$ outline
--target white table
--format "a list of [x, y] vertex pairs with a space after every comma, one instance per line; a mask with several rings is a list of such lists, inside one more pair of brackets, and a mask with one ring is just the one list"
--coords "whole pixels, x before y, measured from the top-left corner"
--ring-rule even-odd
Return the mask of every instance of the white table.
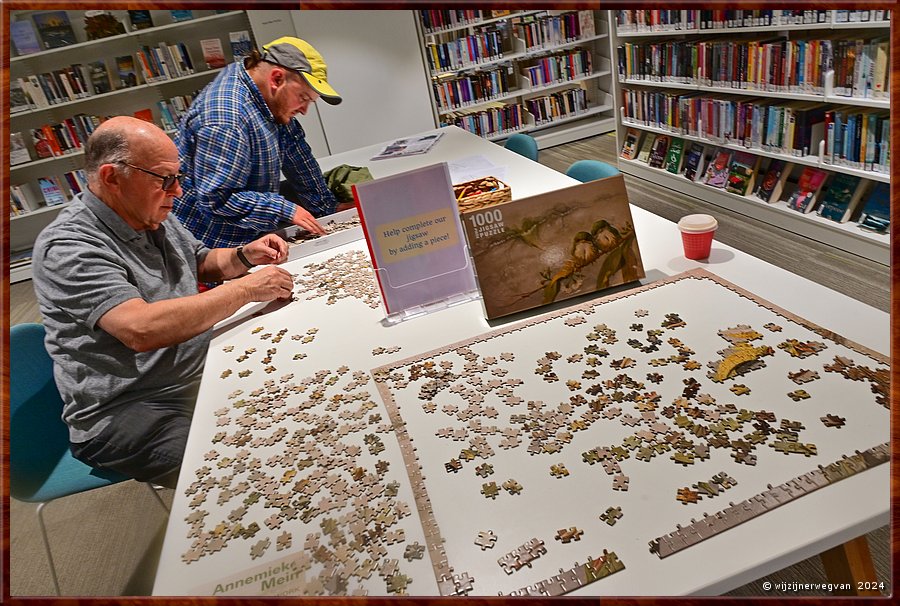
[[[259, 559], [250, 558], [246, 540], [186, 565], [181, 557], [190, 547], [185, 518], [194, 511], [185, 492], [201, 466], [217, 428], [213, 411], [229, 404], [228, 395], [237, 387], [249, 392], [269, 377], [258, 371], [248, 379], [219, 378], [226, 368], [237, 368], [233, 357], [248, 347], [256, 347], [260, 356], [270, 345], [251, 332], [258, 325], [273, 333], [284, 327], [297, 334], [316, 326], [316, 342], [302, 346], [286, 338], [278, 345], [279, 369], [273, 379], [289, 369], [298, 377], [343, 365], [363, 371], [490, 331], [477, 300], [388, 327], [382, 325], [383, 312], [346, 299], [330, 307], [319, 300], [299, 301], [251, 319], [247, 316], [265, 306], [250, 306], [237, 314], [238, 320], [222, 322], [211, 345], [180, 480], [173, 506], [154, 589], [155, 595], [184, 595], [212, 591], [218, 581], [245, 571], [257, 571], [302, 551], [307, 529], [296, 522], [292, 548], [276, 552], [274, 545]], [[647, 552], [645, 536], [635, 537], [634, 556], [625, 560], [627, 569], [581, 590], [587, 594], [622, 595], [720, 594], [847, 542], [889, 522], [889, 465], [882, 465], [814, 493], [712, 539], [661, 561]], [[680, 235], [673, 223], [632, 206], [632, 213], [648, 282], [700, 266], [785, 309], [880, 353], [889, 352], [889, 315], [717, 242], [708, 261], [695, 262], [682, 257]], [[376, 178], [439, 162], [479, 155], [506, 169], [504, 180], [511, 185], [514, 199], [573, 185], [574, 180], [452, 126], [436, 146], [426, 155], [372, 162], [368, 160], [384, 145], [377, 145], [321, 159], [323, 171], [340, 164], [367, 165]], [[409, 504], [414, 514], [403, 521], [405, 544], [425, 542], [398, 446], [391, 433], [380, 434], [386, 448], [377, 458], [391, 462], [390, 478], [400, 483], [398, 497]], [[415, 596], [439, 594], [427, 554], [423, 560], [406, 562], [398, 555], [402, 551], [391, 551], [389, 558], [399, 558], [412, 581], [406, 590]], [[289, 263], [286, 268], [297, 273], [308, 263], [321, 262], [346, 251], [367, 250], [362, 240]], [[217, 507], [212, 489], [206, 508], [212, 519], [233, 509], [237, 501]], [[363, 584], [372, 596], [384, 593], [385, 582], [375, 574]], [[397, 354], [372, 356], [372, 348], [396, 344], [403, 348]], [[712, 501], [704, 510], [711, 513], [727, 506], [728, 496]], [[382, 418], [388, 417], [371, 381], [368, 386]], [[279, 450], [277, 446], [252, 453], [264, 459]], [[310, 354], [300, 362], [290, 362], [294, 350]], [[832, 461], [808, 459], [809, 469]], [[872, 436], [872, 445], [888, 439], [886, 428], [883, 437]], [[263, 526], [260, 536], [278, 536]], [[234, 353], [222, 352], [225, 345], [234, 345]], [[585, 546], [585, 553], [607, 545]], [[319, 517], [308, 528], [318, 531]]]

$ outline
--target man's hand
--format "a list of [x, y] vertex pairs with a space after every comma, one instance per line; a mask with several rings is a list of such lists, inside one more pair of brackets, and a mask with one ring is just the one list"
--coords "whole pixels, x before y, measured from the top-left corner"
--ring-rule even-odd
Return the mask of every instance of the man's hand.
[[233, 282], [246, 289], [250, 301], [259, 302], [265, 302], [277, 299], [286, 299], [291, 297], [293, 286], [292, 274], [281, 268], [270, 266], [251, 273]]
[[262, 237], [242, 247], [243, 253], [250, 262], [255, 265], [260, 265], [279, 264], [285, 262], [288, 257], [288, 245], [283, 239], [276, 235], [272, 234], [267, 234]]
[[321, 235], [325, 235], [325, 230], [307, 210], [299, 206], [296, 209], [292, 219], [292, 223], [313, 233]]

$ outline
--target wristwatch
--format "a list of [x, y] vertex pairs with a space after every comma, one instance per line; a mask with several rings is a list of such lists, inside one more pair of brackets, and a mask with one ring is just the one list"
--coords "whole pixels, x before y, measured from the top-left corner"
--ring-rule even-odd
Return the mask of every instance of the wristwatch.
[[243, 252], [243, 246], [236, 247], [236, 253], [239, 260], [243, 265], [249, 269], [255, 267], [255, 265], [249, 261]]

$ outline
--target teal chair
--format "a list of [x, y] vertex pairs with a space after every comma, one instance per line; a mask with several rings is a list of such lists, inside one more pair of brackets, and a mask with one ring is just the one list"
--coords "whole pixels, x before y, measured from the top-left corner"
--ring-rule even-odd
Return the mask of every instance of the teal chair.
[[595, 160], [580, 160], [573, 163], [566, 172], [566, 175], [583, 183], [614, 176], [619, 174], [619, 170], [614, 166], [604, 162]]
[[[10, 496], [20, 501], [37, 504], [37, 516], [56, 594], [61, 595], [57, 576], [42, 512], [45, 505], [53, 500], [125, 481], [131, 479], [112, 471], [95, 469], [74, 458], [70, 453], [68, 429], [61, 417], [63, 404], [53, 377], [53, 363], [44, 346], [45, 329], [41, 324], [28, 323], [12, 326], [10, 330], [10, 423], [9, 440]], [[157, 500], [168, 513], [167, 507], [152, 485], [148, 484]]]
[[521, 155], [533, 161], [537, 162], [539, 152], [536, 140], [532, 137], [526, 134], [517, 133], [511, 135], [506, 141], [504, 147]]

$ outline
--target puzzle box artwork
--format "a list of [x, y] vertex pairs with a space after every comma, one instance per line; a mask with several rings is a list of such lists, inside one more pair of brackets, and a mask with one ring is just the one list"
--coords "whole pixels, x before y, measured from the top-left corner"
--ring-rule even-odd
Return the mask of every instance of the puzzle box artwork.
[[[888, 359], [780, 309], [701, 269], [654, 284], [490, 333], [373, 370], [400, 441], [439, 586], [453, 593], [460, 585], [441, 581], [464, 578], [471, 595], [554, 595], [584, 586], [573, 580], [567, 586], [556, 573], [580, 561], [616, 563], [584, 590], [589, 594], [635, 595], [644, 590], [638, 573], [663, 558], [668, 570], [691, 561], [680, 551], [743, 550], [747, 545], [728, 543], [734, 526], [759, 524], [776, 506], [804, 508], [805, 495], [886, 461]], [[795, 397], [801, 384], [806, 398]]]
[[494, 318], [644, 278], [644, 273], [622, 176], [617, 176], [463, 213], [461, 217], [473, 260], [487, 318]]

